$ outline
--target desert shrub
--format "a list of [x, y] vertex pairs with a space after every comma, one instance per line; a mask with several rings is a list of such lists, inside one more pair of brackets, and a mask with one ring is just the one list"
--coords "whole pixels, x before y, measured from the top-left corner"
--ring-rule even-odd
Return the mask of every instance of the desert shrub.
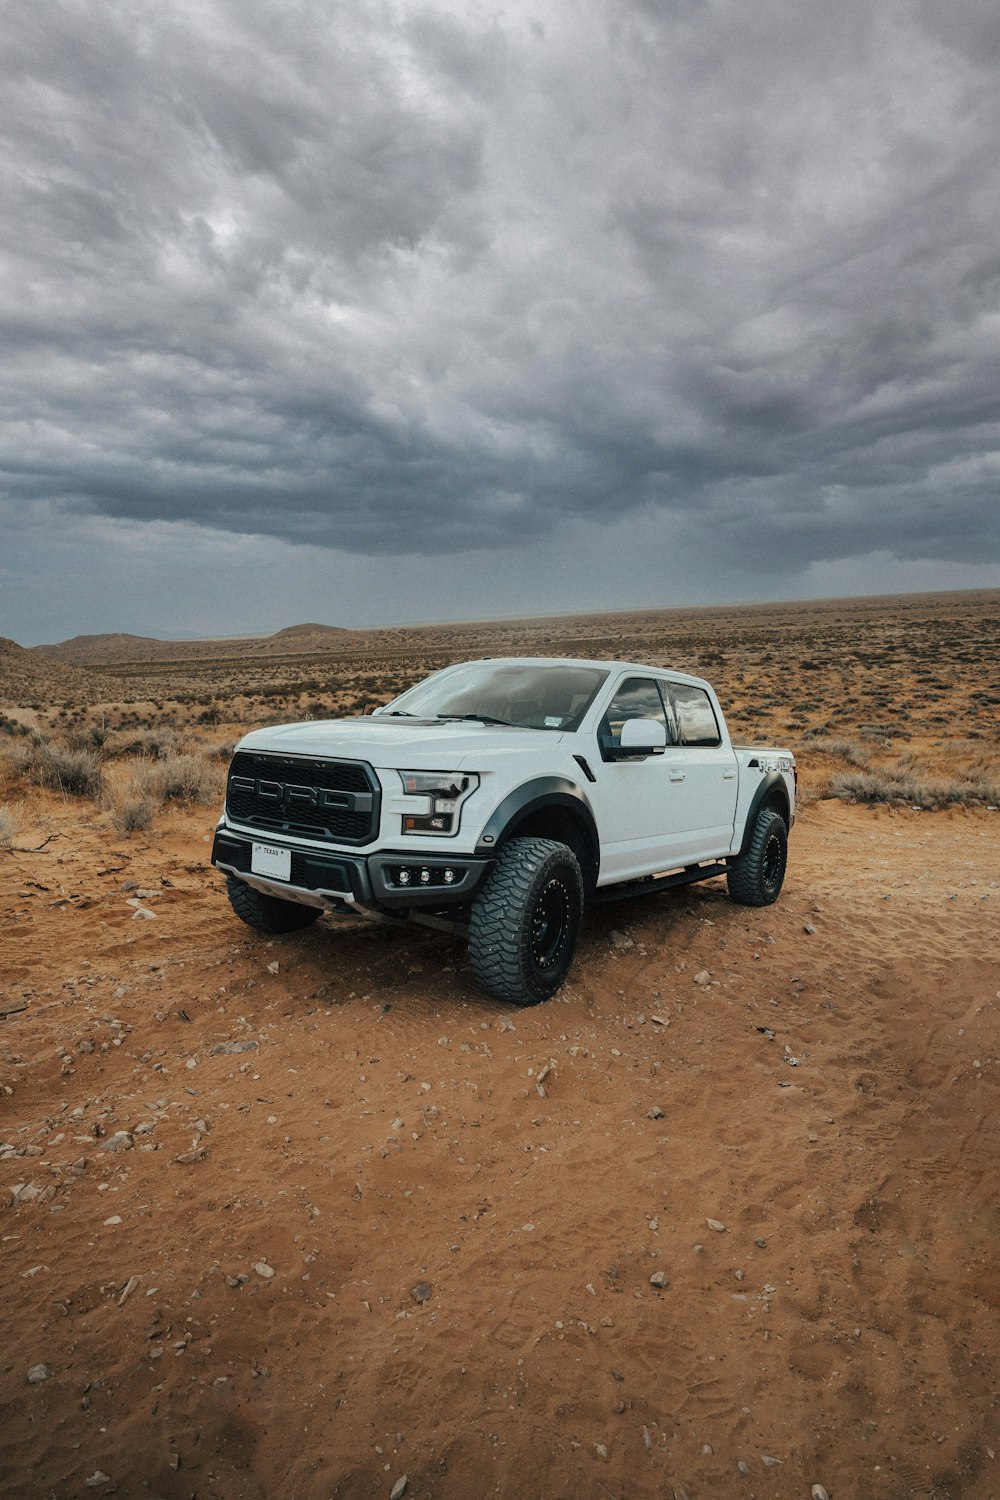
[[155, 805], [152, 799], [137, 789], [130, 790], [122, 789], [108, 803], [111, 820], [116, 832], [123, 834], [147, 829], [151, 824], [155, 811]]
[[65, 748], [46, 742], [40, 751], [41, 784], [57, 791], [76, 796], [97, 797], [101, 788], [101, 771], [100, 762], [96, 752], [91, 750]]
[[91, 751], [100, 752], [112, 732], [103, 724], [77, 725], [63, 732], [63, 736], [67, 749], [74, 751]]
[[0, 849], [9, 849], [13, 839], [19, 827], [19, 819], [14, 810], [5, 804], [0, 804]]
[[824, 794], [849, 802], [876, 804], [903, 804], [933, 810], [956, 805], [1000, 805], [1000, 782], [985, 776], [980, 777], [920, 779], [900, 769], [887, 768], [875, 771], [838, 774], [831, 777]]
[[117, 833], [124, 834], [150, 827], [159, 809], [167, 802], [178, 801], [201, 804], [221, 800], [225, 776], [224, 766], [208, 751], [201, 754], [178, 753], [159, 760], [117, 760], [108, 769], [102, 801]]
[[38, 736], [32, 736], [27, 743], [22, 742], [5, 748], [4, 763], [8, 772], [9, 779], [14, 783], [26, 781], [36, 784], [41, 784], [41, 755], [40, 746], [46, 743]]
[[818, 735], [811, 737], [810, 748], [843, 760], [856, 767], [865, 767], [870, 763], [871, 755], [870, 751], [855, 739]]
[[173, 729], [164, 726], [154, 727], [123, 728], [108, 736], [104, 746], [105, 754], [110, 757], [138, 756], [161, 760], [174, 756], [178, 753], [180, 745], [179, 737]]
[[101, 788], [101, 766], [95, 751], [62, 747], [36, 735], [26, 744], [19, 744], [8, 748], [5, 758], [8, 771], [14, 780], [28, 781], [36, 785], [70, 795], [97, 797]]
[[221, 796], [225, 776], [220, 766], [199, 755], [191, 754], [176, 754], [137, 770], [137, 783], [143, 793], [159, 801], [178, 800], [199, 803], [213, 802]]

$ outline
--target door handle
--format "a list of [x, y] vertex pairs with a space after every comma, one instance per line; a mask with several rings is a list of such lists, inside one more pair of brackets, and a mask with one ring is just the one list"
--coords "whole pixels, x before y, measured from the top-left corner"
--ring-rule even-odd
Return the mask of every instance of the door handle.
[[682, 782], [685, 778], [685, 773], [673, 769], [669, 774], [669, 779], [673, 782]]
[[736, 775], [736, 770], [723, 770], [723, 779], [735, 779]]

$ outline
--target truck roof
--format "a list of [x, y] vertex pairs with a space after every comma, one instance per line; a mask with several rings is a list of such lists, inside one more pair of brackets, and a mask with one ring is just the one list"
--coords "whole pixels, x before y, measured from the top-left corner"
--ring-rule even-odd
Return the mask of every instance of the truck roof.
[[618, 660], [531, 656], [490, 657], [472, 658], [465, 662], [450, 664], [454, 666], [467, 665], [471, 662], [494, 662], [519, 666], [544, 665], [599, 669], [605, 671], [622, 671], [640, 674], [654, 673], [665, 675], [678, 681], [705, 688], [711, 687], [707, 680], [684, 672], [672, 667]]

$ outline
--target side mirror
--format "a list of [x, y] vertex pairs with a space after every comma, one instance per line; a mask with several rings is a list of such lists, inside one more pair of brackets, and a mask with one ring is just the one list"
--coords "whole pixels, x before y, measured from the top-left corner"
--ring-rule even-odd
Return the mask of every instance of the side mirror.
[[637, 757], [647, 755], [664, 753], [666, 745], [666, 733], [663, 725], [653, 720], [636, 718], [627, 720], [623, 724], [618, 745], [613, 753], [615, 758]]

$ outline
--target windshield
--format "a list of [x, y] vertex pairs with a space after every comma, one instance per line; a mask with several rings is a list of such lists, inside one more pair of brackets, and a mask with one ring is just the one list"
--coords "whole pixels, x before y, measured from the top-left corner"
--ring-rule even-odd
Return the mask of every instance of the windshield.
[[576, 730], [608, 672], [598, 668], [553, 664], [518, 664], [486, 661], [465, 664], [414, 686], [391, 703], [384, 712], [431, 718], [467, 718], [544, 730]]

